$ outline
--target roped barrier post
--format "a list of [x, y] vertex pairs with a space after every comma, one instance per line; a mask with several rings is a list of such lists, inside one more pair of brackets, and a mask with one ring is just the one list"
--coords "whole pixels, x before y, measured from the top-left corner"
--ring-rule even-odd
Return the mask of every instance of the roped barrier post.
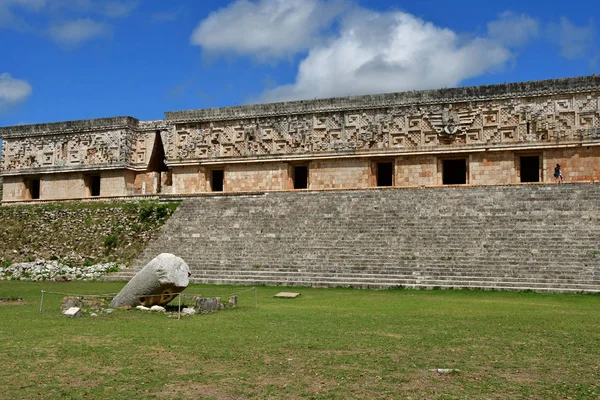
[[41, 294], [40, 307], [39, 312], [41, 313], [43, 308], [44, 292], [44, 290], [41, 290]]
[[181, 293], [178, 297], [178, 319], [181, 319]]

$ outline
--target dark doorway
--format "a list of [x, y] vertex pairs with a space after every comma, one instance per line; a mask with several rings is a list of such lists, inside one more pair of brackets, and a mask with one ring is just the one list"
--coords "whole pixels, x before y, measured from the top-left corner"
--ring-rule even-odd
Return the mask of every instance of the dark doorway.
[[294, 189], [308, 189], [308, 166], [293, 166], [293, 185]]
[[539, 156], [521, 156], [520, 159], [520, 176], [521, 182], [540, 182], [540, 168]]
[[443, 160], [443, 184], [445, 185], [466, 184], [466, 159], [453, 159], [449, 160]]
[[101, 177], [98, 175], [92, 175], [94, 176], [89, 176], [89, 184], [90, 194], [92, 197], [96, 197], [100, 196], [101, 190]]
[[38, 179], [32, 179], [28, 181], [27, 185], [31, 199], [40, 199], [40, 180]]
[[224, 171], [222, 170], [212, 170], [211, 173], [211, 188], [213, 192], [222, 192], [224, 187]]
[[148, 172], [166, 172], [169, 170], [165, 164], [165, 152], [160, 133], [160, 131], [156, 131], [155, 136], [154, 144], [148, 166]]
[[377, 183], [376, 181], [377, 186], [393, 186], [393, 172], [394, 168], [393, 166], [393, 162], [377, 162], [376, 167], [377, 171]]

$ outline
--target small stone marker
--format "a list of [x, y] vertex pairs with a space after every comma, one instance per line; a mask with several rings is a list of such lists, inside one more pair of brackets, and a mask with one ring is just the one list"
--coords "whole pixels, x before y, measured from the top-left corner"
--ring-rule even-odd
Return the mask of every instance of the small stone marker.
[[181, 310], [182, 314], [192, 315], [196, 314], [196, 310], [194, 308], [186, 307]]
[[273, 297], [280, 298], [295, 298], [301, 295], [300, 293], [286, 292], [281, 292], [277, 294]]
[[445, 375], [456, 374], [460, 372], [460, 370], [458, 369], [440, 368], [430, 369], [431, 372], [435, 372], [441, 375]]
[[150, 311], [159, 312], [164, 312], [167, 310], [163, 307], [158, 305], [153, 305], [155, 306], [150, 307]]
[[71, 307], [64, 311], [63, 310], [63, 315], [67, 316], [68, 317], [80, 317], [81, 315], [81, 308], [77, 307]]

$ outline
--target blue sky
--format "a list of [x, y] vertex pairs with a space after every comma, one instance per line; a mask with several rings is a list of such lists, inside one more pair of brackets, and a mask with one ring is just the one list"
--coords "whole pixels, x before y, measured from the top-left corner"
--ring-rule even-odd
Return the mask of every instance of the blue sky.
[[521, 81], [596, 74], [600, 73], [600, 35], [597, 27], [600, 8], [597, 1], [464, 1], [428, 0], [415, 1], [365, 0], [172, 0], [0, 0], [0, 126], [127, 115], [145, 120], [162, 119], [165, 111], [227, 106], [253, 103]]

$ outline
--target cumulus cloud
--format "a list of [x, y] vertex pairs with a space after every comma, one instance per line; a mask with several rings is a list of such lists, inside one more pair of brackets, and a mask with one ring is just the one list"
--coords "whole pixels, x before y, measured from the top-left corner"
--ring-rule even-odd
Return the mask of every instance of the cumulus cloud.
[[0, 28], [8, 28], [23, 31], [31, 30], [31, 27], [21, 18], [15, 15], [14, 9], [18, 9], [33, 12], [39, 12], [45, 5], [47, 0], [0, 0]]
[[69, 21], [54, 25], [49, 28], [49, 33], [53, 40], [54, 40], [59, 44], [66, 47], [71, 48], [75, 47], [87, 41], [110, 35], [110, 28], [106, 25], [88, 18]]
[[496, 40], [480, 37], [465, 40], [451, 30], [442, 28], [404, 12], [381, 13], [358, 9], [341, 22], [339, 35], [333, 40], [310, 49], [308, 55], [300, 64], [295, 83], [268, 90], [261, 96], [260, 101], [282, 101], [323, 97], [354, 95], [456, 86], [465, 79], [501, 68], [512, 56], [509, 49]]
[[592, 22], [585, 26], [577, 26], [565, 17], [561, 17], [560, 22], [556, 24], [550, 24], [549, 31], [552, 40], [560, 46], [560, 55], [565, 58], [572, 59], [584, 58], [587, 56], [594, 57], [596, 54], [591, 54], [596, 46], [595, 41], [595, 27]]
[[191, 44], [202, 46], [206, 52], [230, 52], [247, 55], [251, 55], [263, 60], [274, 59], [289, 56], [306, 49], [315, 43], [319, 35], [344, 8], [342, 1], [302, 0], [260, 0], [256, 2], [251, 2], [247, 0], [238, 0], [227, 7], [212, 13], [195, 28], [190, 38]]
[[538, 37], [540, 32], [540, 22], [537, 20], [525, 14], [516, 14], [508, 11], [501, 14], [498, 19], [487, 24], [487, 29], [489, 37], [507, 45], [520, 46], [527, 44], [529, 41]]
[[2, 73], [0, 76], [0, 110], [5, 109], [9, 107], [25, 101], [30, 95], [32, 91], [32, 87], [27, 81], [14, 78], [8, 73]]

